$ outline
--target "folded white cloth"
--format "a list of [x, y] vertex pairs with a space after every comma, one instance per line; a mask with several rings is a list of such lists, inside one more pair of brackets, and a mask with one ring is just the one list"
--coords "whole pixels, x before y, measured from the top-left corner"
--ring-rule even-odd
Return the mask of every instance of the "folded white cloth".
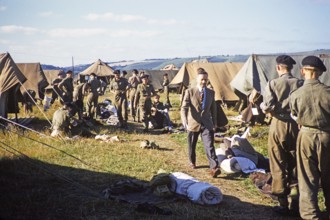
[[187, 191], [188, 194], [188, 198], [193, 202], [203, 205], [212, 205], [219, 204], [223, 199], [223, 195], [219, 188], [215, 187], [208, 183], [204, 182], [196, 182], [189, 187]]

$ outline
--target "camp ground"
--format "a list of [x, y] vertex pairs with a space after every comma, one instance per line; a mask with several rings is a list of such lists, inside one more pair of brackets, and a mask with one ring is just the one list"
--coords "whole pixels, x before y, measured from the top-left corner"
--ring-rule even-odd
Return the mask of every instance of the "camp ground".
[[[276, 57], [279, 55], [262, 55], [252, 54], [234, 78], [230, 83], [231, 87], [238, 90], [244, 94], [249, 95], [254, 88], [257, 91], [261, 92], [262, 96], [264, 94], [264, 90], [268, 81], [278, 77], [275, 67], [276, 67]], [[330, 69], [330, 55], [325, 55], [319, 54], [318, 56], [322, 59], [324, 63], [327, 68], [327, 72], [323, 73], [320, 78], [321, 82], [325, 83], [326, 85], [330, 85], [330, 75], [329, 77]], [[293, 66], [292, 74], [298, 78], [302, 78], [300, 72], [302, 59], [307, 55], [289, 55], [296, 61], [296, 65]]]
[[35, 92], [35, 98], [38, 99], [43, 99], [44, 90], [49, 84], [45, 75], [41, 67], [40, 63], [17, 63], [18, 67], [26, 78], [27, 79], [23, 84], [20, 89], [22, 94], [25, 94], [27, 91], [31, 90]]
[[92, 64], [86, 69], [83, 71], [79, 73], [80, 79], [80, 80], [84, 80], [87, 75], [88, 77], [91, 73], [95, 73], [97, 76], [99, 78], [108, 83], [109, 83], [110, 76], [113, 75], [114, 70], [106, 63], [98, 59], [97, 61]]
[[239, 71], [243, 65], [243, 63], [228, 62], [226, 63], [209, 63], [194, 62], [190, 63], [184, 63], [178, 73], [175, 77], [170, 83], [172, 85], [181, 85], [181, 93], [184, 88], [188, 88], [193, 82], [196, 77], [197, 69], [202, 68], [207, 72], [209, 76], [209, 80], [215, 92], [215, 97], [216, 101], [238, 101], [238, 98], [233, 91], [230, 86], [230, 82], [236, 75]]
[[21, 86], [26, 80], [26, 78], [17, 66], [11, 57], [9, 53], [2, 53], [0, 56], [0, 116], [6, 118], [8, 113], [17, 113], [18, 111], [17, 93]]

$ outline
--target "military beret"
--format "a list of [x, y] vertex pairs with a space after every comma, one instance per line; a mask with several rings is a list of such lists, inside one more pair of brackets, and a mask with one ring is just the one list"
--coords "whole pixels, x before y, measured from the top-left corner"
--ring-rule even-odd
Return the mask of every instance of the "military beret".
[[96, 76], [96, 74], [95, 73], [91, 73], [90, 76]]
[[168, 73], [164, 73], [163, 76], [168, 76]]
[[307, 66], [316, 68], [322, 71], [323, 72], [325, 72], [327, 70], [324, 64], [321, 59], [315, 56], [309, 56], [305, 57], [302, 61], [302, 64], [304, 67]]
[[141, 79], [145, 78], [149, 78], [149, 75], [146, 74], [140, 77]]
[[281, 55], [277, 57], [276, 60], [277, 64], [283, 64], [288, 66], [291, 67], [295, 64], [296, 64], [295, 60], [290, 56], [286, 55]]
[[73, 73], [72, 70], [69, 70], [65, 73], [68, 74], [72, 74]]

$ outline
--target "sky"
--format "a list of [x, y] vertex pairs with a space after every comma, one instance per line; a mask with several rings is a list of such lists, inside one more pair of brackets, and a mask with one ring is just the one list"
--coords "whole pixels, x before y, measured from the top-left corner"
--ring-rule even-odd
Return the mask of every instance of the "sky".
[[9, 52], [16, 63], [38, 62], [62, 67], [72, 65], [72, 59], [75, 65], [92, 63], [99, 59], [106, 62], [112, 62], [126, 60], [134, 60], [222, 55], [281, 53], [307, 51], [319, 49], [330, 49], [330, 0], [205, 0], [201, 1], [189, 0], [54, 0], [0, 0], [0, 53]]

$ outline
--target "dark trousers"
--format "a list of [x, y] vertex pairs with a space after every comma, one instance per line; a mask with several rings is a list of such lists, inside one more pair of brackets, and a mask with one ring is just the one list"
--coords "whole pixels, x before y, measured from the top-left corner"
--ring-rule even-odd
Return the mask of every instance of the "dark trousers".
[[214, 132], [209, 130], [203, 126], [202, 126], [199, 132], [196, 132], [188, 131], [188, 153], [189, 159], [191, 163], [196, 164], [196, 146], [199, 134], [201, 134], [201, 138], [203, 143], [206, 155], [209, 161], [209, 165], [211, 169], [218, 167], [218, 160], [215, 152], [214, 143]]

